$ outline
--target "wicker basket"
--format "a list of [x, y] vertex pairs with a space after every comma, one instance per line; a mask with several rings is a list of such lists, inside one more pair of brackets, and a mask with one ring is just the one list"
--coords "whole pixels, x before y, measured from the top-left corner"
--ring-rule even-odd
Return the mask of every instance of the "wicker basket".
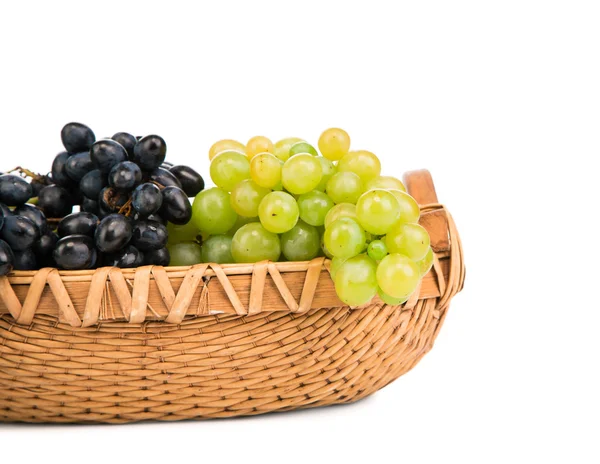
[[370, 395], [411, 369], [432, 346], [446, 315], [450, 299], [462, 288], [464, 273], [460, 240], [452, 218], [438, 201], [428, 171], [417, 171], [404, 176], [409, 191], [422, 206], [421, 223], [429, 230], [435, 254], [434, 268], [423, 280], [420, 289], [404, 306], [387, 306], [377, 299], [365, 307], [349, 308], [338, 299], [327, 270], [330, 263], [321, 258], [308, 262], [295, 262], [222, 265], [201, 264], [188, 268], [148, 266], [135, 269], [101, 268], [96, 270], [63, 272], [48, 268], [33, 272], [20, 271], [0, 278], [0, 421], [121, 423], [145, 420], [172, 420], [250, 415], [356, 401]]

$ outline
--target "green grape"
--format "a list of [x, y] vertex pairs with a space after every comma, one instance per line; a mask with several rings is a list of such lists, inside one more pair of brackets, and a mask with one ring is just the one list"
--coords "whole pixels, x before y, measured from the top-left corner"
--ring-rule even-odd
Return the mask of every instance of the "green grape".
[[322, 177], [320, 183], [315, 189], [321, 191], [325, 191], [327, 184], [329, 180], [337, 171], [336, 167], [333, 162], [323, 157], [318, 157], [319, 162], [321, 163], [322, 173]]
[[240, 182], [250, 177], [250, 165], [247, 157], [241, 153], [236, 151], [226, 151], [220, 153], [213, 158], [210, 167], [210, 174], [211, 178], [216, 185], [229, 192]]
[[318, 153], [314, 147], [308, 143], [304, 141], [300, 141], [291, 146], [289, 152], [289, 156], [291, 157], [297, 154], [306, 153], [310, 154], [314, 156], [318, 156]]
[[265, 260], [276, 261], [279, 259], [281, 252], [279, 237], [275, 234], [268, 231], [259, 223], [251, 223], [243, 226], [237, 231], [233, 237], [231, 247], [231, 253], [236, 263], [251, 263]]
[[393, 253], [386, 256], [379, 264], [377, 268], [377, 282], [382, 291], [394, 298], [407, 298], [416, 288], [421, 278], [419, 269], [415, 262], [403, 254]]
[[262, 153], [253, 157], [250, 163], [250, 174], [253, 181], [258, 185], [265, 188], [272, 188], [281, 183], [281, 178], [282, 162], [272, 154], [268, 153]]
[[322, 177], [322, 171], [321, 164], [318, 159], [311, 155], [306, 153], [302, 153], [291, 157], [284, 163], [282, 170], [282, 183], [284, 188], [291, 193], [297, 194], [301, 194], [309, 192], [318, 186]]
[[381, 260], [388, 254], [388, 250], [386, 244], [381, 240], [374, 240], [368, 245], [367, 252], [368, 256], [377, 261]]
[[202, 261], [202, 247], [196, 242], [182, 242], [174, 244], [168, 244], [167, 246], [170, 256], [170, 266], [189, 266], [203, 262]]
[[330, 274], [331, 278], [335, 281], [335, 279], [337, 272], [343, 263], [347, 261], [347, 259], [334, 257], [331, 261], [330, 266]]
[[200, 192], [195, 198], [192, 207], [192, 220], [198, 228], [204, 234], [223, 234], [233, 227], [238, 216], [230, 204], [230, 194], [224, 190], [216, 187]]
[[409, 223], [411, 224], [398, 223], [386, 234], [386, 244], [390, 253], [399, 253], [404, 255], [415, 261], [419, 261], [425, 257], [430, 246], [430, 238], [427, 230], [418, 224]]
[[434, 256], [432, 248], [430, 247], [427, 252], [424, 258], [416, 262], [417, 266], [419, 267], [421, 276], [423, 276], [427, 274], [433, 266]]
[[302, 195], [297, 199], [299, 210], [300, 218], [305, 222], [313, 226], [321, 226], [324, 224], [326, 215], [334, 205], [333, 201], [324, 193], [316, 190]]
[[284, 191], [283, 186], [281, 182], [280, 182], [271, 189], [274, 191]]
[[337, 128], [331, 128], [324, 131], [319, 138], [318, 145], [320, 151], [324, 157], [333, 161], [339, 160], [348, 153], [350, 146], [350, 137], [344, 130]]
[[290, 230], [282, 234], [280, 238], [281, 242], [281, 250], [286, 259], [290, 261], [302, 261], [314, 259], [319, 254], [320, 248], [320, 237], [316, 228], [302, 221], [298, 221], [298, 223]]
[[327, 249], [333, 256], [343, 258], [349, 258], [355, 256], [363, 251], [365, 246], [366, 241], [365, 232], [355, 220], [347, 217], [342, 217], [331, 223], [329, 227], [325, 230], [324, 237], [324, 242]]
[[258, 214], [258, 208], [261, 201], [271, 190], [257, 185], [251, 179], [246, 179], [235, 186], [230, 195], [231, 205], [238, 215], [249, 217], [256, 217]]
[[338, 219], [342, 217], [349, 217], [358, 221], [356, 213], [356, 205], [349, 203], [340, 203], [331, 208], [328, 212], [325, 218], [324, 225], [325, 229], [327, 229], [331, 223]]
[[230, 151], [232, 150], [240, 152], [244, 154], [246, 149], [245, 145], [237, 141], [229, 139], [225, 139], [218, 141], [211, 146], [209, 150], [209, 158], [211, 161], [217, 155], [224, 151]]
[[243, 226], [244, 225], [255, 222], [259, 222], [259, 218], [257, 217], [249, 217], [239, 216], [239, 214], [236, 220], [236, 221], [232, 227], [228, 230], [226, 234], [230, 236], [233, 236], [237, 230]]
[[377, 291], [380, 298], [385, 304], [393, 306], [398, 306], [406, 302], [409, 298], [410, 297], [396, 298], [392, 297], [384, 292], [382, 291], [380, 287], [378, 287]]
[[400, 213], [400, 208], [396, 197], [391, 193], [385, 190], [377, 189], [365, 192], [359, 199], [356, 204], [356, 213], [359, 223], [364, 229], [373, 234], [378, 235], [386, 234], [394, 224], [398, 221]]
[[336, 204], [345, 203], [350, 203], [355, 204], [363, 191], [363, 186], [360, 177], [354, 173], [350, 172], [337, 172], [328, 180], [326, 188], [326, 192], [329, 196]]
[[365, 187], [365, 191], [376, 189], [382, 189], [389, 190], [393, 189], [400, 190], [404, 192], [406, 191], [404, 184], [399, 180], [391, 176], [380, 176], [372, 179], [366, 182]]
[[380, 161], [376, 155], [366, 150], [360, 150], [358, 151], [351, 151], [340, 160], [337, 166], [338, 172], [353, 172], [359, 176], [364, 183], [379, 176], [381, 171], [381, 165]]
[[328, 259], [332, 259], [334, 258], [332, 254], [330, 253], [325, 244], [324, 237], [324, 233], [321, 237], [321, 250], [324, 256], [328, 258]]
[[337, 295], [342, 301], [350, 306], [359, 306], [367, 303], [374, 297], [377, 292], [376, 263], [366, 255], [362, 254], [357, 256], [350, 258], [343, 263], [336, 272], [334, 281]]
[[225, 235], [213, 235], [203, 242], [201, 255], [202, 257], [202, 262], [209, 262], [222, 264], [223, 263], [235, 263], [231, 251], [232, 237]]
[[273, 233], [283, 233], [293, 228], [297, 223], [299, 216], [299, 210], [295, 199], [290, 194], [283, 192], [271, 192], [263, 198], [259, 206], [258, 215], [263, 226], [269, 231]]
[[190, 221], [186, 224], [182, 225], [176, 225], [169, 222], [167, 226], [168, 238], [168, 242], [171, 244], [188, 241], [196, 241], [198, 236], [200, 232], [197, 226], [194, 221]]
[[274, 145], [269, 138], [262, 136], [255, 136], [248, 141], [246, 145], [246, 154], [249, 161], [255, 156], [261, 153], [273, 153], [274, 149]]
[[275, 143], [273, 153], [277, 158], [283, 162], [287, 161], [290, 156], [290, 148], [296, 143], [304, 140], [296, 137], [290, 137], [282, 139]]
[[420, 216], [420, 210], [419, 206], [412, 196], [405, 192], [400, 190], [394, 189], [389, 189], [389, 192], [395, 196], [398, 201], [400, 208], [400, 212], [399, 221], [403, 223], [417, 223]]

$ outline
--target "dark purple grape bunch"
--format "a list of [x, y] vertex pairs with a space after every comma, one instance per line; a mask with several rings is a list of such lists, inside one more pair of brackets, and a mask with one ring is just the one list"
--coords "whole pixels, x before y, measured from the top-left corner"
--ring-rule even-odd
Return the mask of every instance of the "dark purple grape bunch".
[[[4, 275], [12, 270], [37, 269], [44, 266], [55, 266], [62, 269], [89, 269], [101, 266], [136, 267], [145, 264], [168, 265], [170, 257], [166, 248], [168, 222], [178, 225], [186, 224], [191, 219], [192, 211], [189, 199], [204, 189], [204, 181], [201, 175], [188, 166], [173, 166], [165, 162], [167, 147], [163, 138], [155, 134], [139, 138], [125, 132], [116, 133], [112, 138], [97, 140], [93, 131], [81, 123], [69, 123], [62, 128], [61, 137], [65, 150], [54, 157], [51, 172], [37, 189], [20, 176], [0, 175], [0, 275]], [[25, 203], [33, 196], [37, 196], [37, 207]], [[55, 232], [51, 224], [59, 224]], [[77, 205], [79, 212], [72, 212]]]

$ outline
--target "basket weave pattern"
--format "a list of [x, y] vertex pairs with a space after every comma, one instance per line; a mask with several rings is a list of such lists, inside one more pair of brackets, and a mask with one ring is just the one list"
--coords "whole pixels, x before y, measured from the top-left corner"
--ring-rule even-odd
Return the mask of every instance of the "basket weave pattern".
[[143, 267], [133, 271], [112, 268], [66, 273], [50, 269], [0, 278], [0, 421], [121, 423], [144, 420], [172, 420], [250, 415], [355, 401], [375, 392], [412, 368], [431, 348], [445, 318], [450, 300], [462, 288], [464, 277], [460, 240], [451, 216], [437, 203], [422, 208], [423, 212], [442, 213], [446, 221], [448, 249], [436, 249], [434, 266], [420, 288], [406, 304], [398, 307], [386, 305], [377, 299], [367, 306], [351, 309], [338, 300], [327, 271], [329, 263], [320, 258], [307, 263], [264, 263], [224, 266], [202, 264], [188, 268]]

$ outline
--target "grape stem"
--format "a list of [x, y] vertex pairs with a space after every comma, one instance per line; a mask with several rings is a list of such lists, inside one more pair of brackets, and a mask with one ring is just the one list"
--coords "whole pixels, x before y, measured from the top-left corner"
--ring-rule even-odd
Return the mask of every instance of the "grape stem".
[[131, 216], [132, 212], [132, 205], [131, 207], [132, 202], [132, 198], [130, 197], [123, 206], [119, 209], [118, 214], [121, 214], [128, 217]]
[[22, 175], [24, 174], [24, 175], [33, 179], [41, 182], [45, 182], [47, 178], [47, 176], [36, 173], [28, 169], [24, 168], [20, 166], [17, 166], [17, 167], [7, 172], [11, 173], [16, 172], [17, 172]]

